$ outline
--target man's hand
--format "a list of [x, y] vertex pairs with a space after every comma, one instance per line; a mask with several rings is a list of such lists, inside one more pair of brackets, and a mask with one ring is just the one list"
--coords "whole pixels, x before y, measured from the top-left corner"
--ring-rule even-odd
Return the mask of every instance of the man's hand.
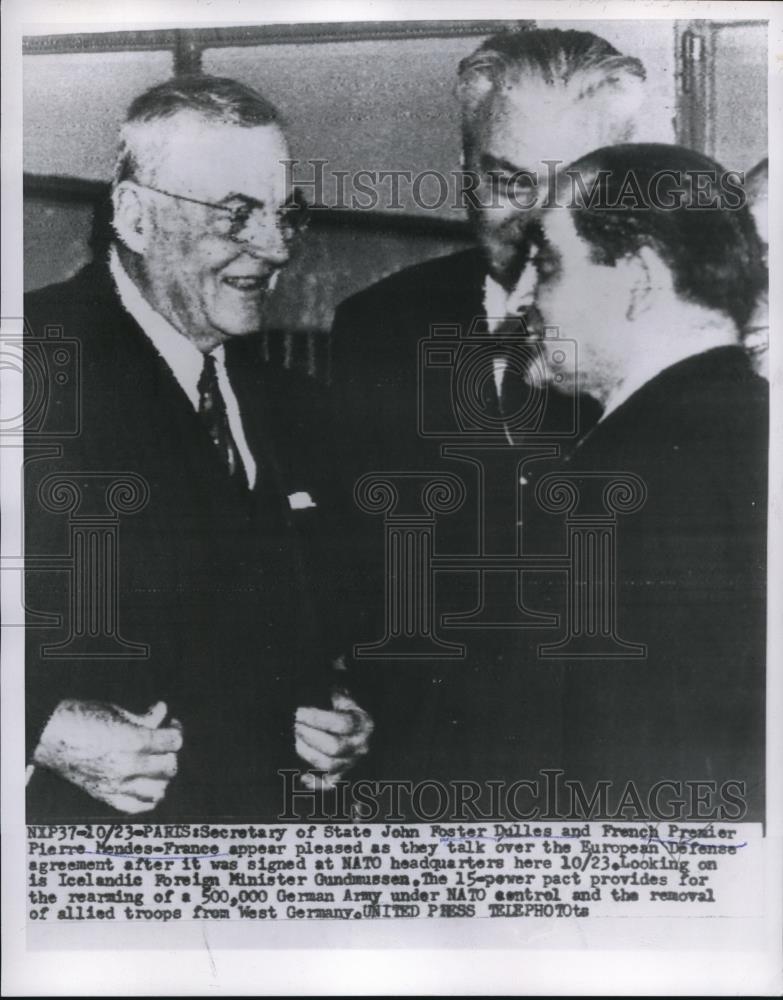
[[157, 703], [143, 715], [136, 715], [110, 703], [63, 700], [53, 713], [43, 733], [33, 758], [36, 765], [50, 769], [97, 799], [124, 813], [132, 814], [152, 810], [164, 797], [169, 782], [177, 773], [177, 754], [182, 746], [182, 726], [174, 719], [168, 727], [160, 728], [168, 709], [164, 702]]
[[303, 783], [312, 787], [330, 787], [363, 756], [368, 753], [370, 737], [374, 727], [372, 719], [344, 690], [335, 690], [332, 695], [333, 710], [325, 710], [313, 707], [302, 707], [297, 710], [295, 717], [296, 752], [313, 768], [326, 773], [319, 779], [308, 773], [302, 776]]

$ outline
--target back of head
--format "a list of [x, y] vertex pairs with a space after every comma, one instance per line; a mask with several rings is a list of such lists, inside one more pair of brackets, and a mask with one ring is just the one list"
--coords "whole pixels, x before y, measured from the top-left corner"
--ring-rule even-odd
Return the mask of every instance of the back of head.
[[572, 103], [605, 97], [611, 98], [616, 123], [612, 141], [625, 141], [633, 135], [635, 114], [643, 97], [642, 85], [646, 75], [642, 63], [636, 58], [624, 56], [607, 41], [588, 31], [550, 29], [527, 29], [499, 33], [485, 40], [475, 52], [460, 63], [457, 95], [461, 103], [464, 141], [469, 145], [474, 122], [486, 112], [493, 99], [508, 90], [517, 89], [535, 94], [537, 88], [560, 92], [564, 100]]
[[682, 147], [660, 144], [626, 144], [598, 149], [572, 164], [560, 178], [559, 201], [570, 206], [578, 235], [588, 243], [593, 261], [608, 266], [625, 257], [633, 256], [644, 246], [652, 248], [670, 269], [675, 290], [682, 299], [726, 314], [742, 329], [768, 279], [761, 246], [737, 173], [728, 172], [708, 157]]

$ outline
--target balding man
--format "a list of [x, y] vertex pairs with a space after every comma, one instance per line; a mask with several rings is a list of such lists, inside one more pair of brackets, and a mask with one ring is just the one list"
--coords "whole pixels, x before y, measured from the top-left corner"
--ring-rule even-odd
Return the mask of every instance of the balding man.
[[[84, 553], [85, 578], [74, 575], [69, 590], [62, 574], [29, 572], [28, 605], [63, 619], [62, 635], [28, 629], [27, 728], [32, 775], [28, 797], [30, 819], [97, 818], [153, 811], [156, 816], [273, 819], [285, 810], [279, 767], [316, 768], [333, 777], [347, 770], [367, 748], [370, 720], [334, 679], [308, 594], [296, 533], [303, 519], [317, 516], [317, 465], [310, 436], [300, 427], [297, 380], [263, 366], [256, 334], [263, 327], [264, 305], [291, 253], [304, 213], [287, 188], [284, 164], [289, 155], [277, 112], [259, 93], [233, 80], [205, 76], [170, 80], [135, 99], [123, 127], [112, 190], [114, 239], [107, 259], [97, 259], [68, 282], [32, 294], [26, 303], [26, 318], [39, 336], [52, 323], [80, 344], [81, 434], [63, 439], [61, 456], [30, 462], [27, 478], [27, 556], [67, 551], [67, 521], [44, 504], [48, 484], [61, 480], [81, 498], [76, 518], [95, 502], [101, 481], [129, 475], [140, 509], [120, 517], [118, 554]], [[82, 601], [90, 621], [73, 620], [64, 612]], [[68, 640], [68, 628], [82, 635], [81, 646]], [[116, 595], [108, 586], [116, 571]]]

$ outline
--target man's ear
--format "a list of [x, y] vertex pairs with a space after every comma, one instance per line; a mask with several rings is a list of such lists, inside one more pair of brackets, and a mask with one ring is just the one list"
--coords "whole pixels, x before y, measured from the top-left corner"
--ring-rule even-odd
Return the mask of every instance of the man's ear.
[[624, 259], [621, 266], [627, 269], [629, 290], [628, 307], [625, 317], [629, 320], [636, 320], [645, 313], [658, 307], [662, 297], [667, 297], [673, 291], [672, 276], [668, 267], [655, 250], [647, 246], [642, 246], [637, 253]]
[[117, 235], [126, 246], [135, 253], [142, 254], [146, 249], [149, 220], [147, 209], [142, 200], [137, 185], [130, 181], [123, 181], [112, 191], [113, 215], [113, 227]]

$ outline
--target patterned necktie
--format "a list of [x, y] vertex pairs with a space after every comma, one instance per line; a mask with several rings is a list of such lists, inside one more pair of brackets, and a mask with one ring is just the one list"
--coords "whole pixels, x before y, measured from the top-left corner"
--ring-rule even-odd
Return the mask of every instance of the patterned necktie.
[[247, 481], [245, 471], [238, 448], [231, 432], [224, 399], [219, 387], [215, 358], [206, 353], [202, 372], [198, 382], [199, 404], [198, 412], [231, 477], [247, 486]]

